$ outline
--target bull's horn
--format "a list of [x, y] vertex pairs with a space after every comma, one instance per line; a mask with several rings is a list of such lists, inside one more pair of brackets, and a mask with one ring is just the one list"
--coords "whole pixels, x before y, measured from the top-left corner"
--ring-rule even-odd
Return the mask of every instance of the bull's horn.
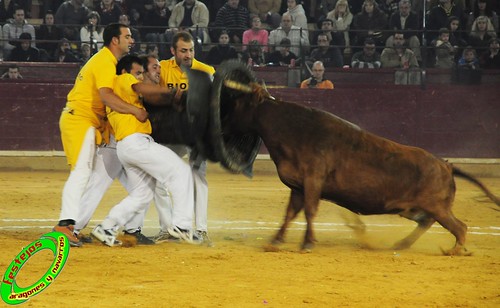
[[252, 93], [252, 87], [249, 86], [236, 81], [230, 80], [224, 80], [224, 85], [229, 88], [247, 93]]

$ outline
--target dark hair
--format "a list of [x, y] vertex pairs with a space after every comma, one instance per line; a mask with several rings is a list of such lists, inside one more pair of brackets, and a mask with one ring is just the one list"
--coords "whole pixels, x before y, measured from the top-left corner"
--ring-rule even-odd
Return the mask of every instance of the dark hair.
[[97, 24], [95, 25], [99, 25], [100, 23], [100, 18], [101, 20], [99, 13], [96, 11], [93, 11], [89, 12], [87, 16], [87, 20], [91, 18], [92, 17], [96, 17], [97, 19]]
[[129, 28], [128, 26], [120, 23], [112, 23], [105, 27], [103, 34], [103, 40], [104, 46], [108, 46], [111, 44], [112, 38], [116, 37], [119, 38], [121, 33], [121, 29], [124, 28]]
[[189, 32], [183, 31], [179, 31], [173, 36], [172, 41], [172, 47], [175, 51], [176, 50], [178, 41], [181, 40], [185, 42], [192, 42], [194, 41], [192, 36]]
[[439, 35], [444, 34], [449, 34], [450, 32], [451, 31], [447, 28], [440, 28], [439, 31]]
[[148, 70], [149, 59], [154, 59], [158, 60], [156, 59], [158, 58], [153, 55], [142, 55], [138, 57], [141, 59], [143, 68], [146, 73]]
[[116, 74], [121, 76], [122, 72], [121, 72], [124, 68], [127, 73], [130, 73], [132, 66], [133, 63], [136, 63], [142, 66], [143, 66], [143, 61], [136, 55], [126, 55], [120, 59], [117, 64], [116, 69]]
[[280, 41], [279, 45], [285, 47], [290, 47], [291, 45], [291, 40], [285, 37], [286, 38], [284, 38]]
[[369, 37], [364, 40], [364, 45], [376, 45], [376, 44], [373, 38]]

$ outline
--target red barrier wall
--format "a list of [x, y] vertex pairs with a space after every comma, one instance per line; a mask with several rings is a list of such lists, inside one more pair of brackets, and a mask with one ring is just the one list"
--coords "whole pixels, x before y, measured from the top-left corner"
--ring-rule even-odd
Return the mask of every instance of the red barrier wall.
[[[269, 90], [275, 97], [326, 110], [354, 123], [372, 132], [404, 144], [422, 147], [440, 156], [462, 158], [500, 158], [500, 103], [498, 103], [498, 88], [490, 85], [468, 86], [442, 85], [430, 85], [423, 91], [419, 86], [375, 85], [357, 85], [349, 84], [337, 87], [334, 91], [323, 90], [282, 88]], [[73, 84], [65, 82], [25, 80], [23, 81], [0, 81], [0, 125], [2, 133], [0, 137], [0, 151], [39, 151], [62, 150], [59, 134], [58, 122], [60, 111], [64, 105], [66, 95]]]

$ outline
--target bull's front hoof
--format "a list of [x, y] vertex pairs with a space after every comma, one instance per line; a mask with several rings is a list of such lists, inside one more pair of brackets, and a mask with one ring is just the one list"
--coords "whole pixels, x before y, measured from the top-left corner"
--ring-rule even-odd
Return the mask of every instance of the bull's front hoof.
[[452, 248], [453, 249], [445, 250], [440, 247], [442, 253], [446, 256], [472, 256], [473, 254], [473, 252], [467, 250], [465, 247], [459, 245]]
[[271, 243], [272, 244], [268, 244], [263, 246], [263, 250], [266, 252], [279, 252], [280, 250], [280, 248], [278, 246], [274, 245]]

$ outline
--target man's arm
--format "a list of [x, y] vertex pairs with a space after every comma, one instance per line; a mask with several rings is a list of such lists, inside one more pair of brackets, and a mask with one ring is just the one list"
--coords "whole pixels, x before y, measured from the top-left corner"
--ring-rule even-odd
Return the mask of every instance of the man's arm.
[[113, 110], [117, 112], [127, 114], [131, 114], [135, 116], [139, 121], [144, 122], [148, 119], [148, 114], [145, 109], [139, 108], [125, 102], [116, 95], [111, 88], [104, 87], [98, 90], [102, 101], [107, 106]]

